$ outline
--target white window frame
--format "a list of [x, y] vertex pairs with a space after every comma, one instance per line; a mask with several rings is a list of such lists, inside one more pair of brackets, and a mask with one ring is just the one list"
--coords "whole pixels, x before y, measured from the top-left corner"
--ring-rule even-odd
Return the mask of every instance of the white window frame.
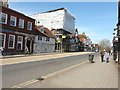
[[42, 27], [40, 27], [40, 32], [43, 33], [44, 33], [44, 28]]
[[[44, 37], [40, 36], [38, 36], [38, 41], [42, 41], [43, 39], [43, 38]], [[41, 37], [41, 39], [39, 38], [40, 37]]]
[[46, 42], [47, 42], [51, 41], [49, 39], [51, 38], [47, 37], [46, 38]]
[[[21, 45], [21, 49], [19, 50], [23, 50], [23, 40], [23, 36], [18, 36], [17, 41], [17, 50], [18, 48], [18, 43], [22, 44]], [[19, 41], [18, 40], [19, 37], [22, 38], [22, 41], [21, 42]]]
[[[6, 34], [2, 33], [0, 33], [0, 34], [5, 36], [4, 37], [3, 47], [1, 46], [3, 48], [5, 48], [6, 36]], [[2, 38], [1, 36], [0, 38]], [[2, 42], [1, 41], [1, 43], [2, 43]]]
[[[15, 35], [10, 34], [9, 37], [9, 39], [8, 48], [13, 49], [14, 49], [15, 41]], [[13, 47], [11, 47], [9, 46], [10, 40], [10, 36], [13, 36], [14, 37], [13, 42]]]
[[[27, 30], [32, 30], [32, 22], [28, 21], [27, 26]], [[30, 22], [31, 23], [30, 26], [31, 24], [30, 29], [28, 26]]]
[[[8, 16], [6, 13], [0, 12], [0, 23], [5, 24], [7, 24], [7, 20]], [[6, 17], [5, 23], [3, 22], [2, 21], [2, 17], [3, 13]]]
[[[19, 19], [19, 23], [19, 28], [23, 28], [22, 29], [24, 28], [24, 19]], [[21, 24], [20, 21], [22, 21], [22, 25], [20, 25]], [[21, 26], [22, 26], [23, 27], [21, 27]]]
[[[14, 27], [16, 26], [17, 18], [14, 16], [10, 16], [10, 26], [15, 26]], [[15, 24], [13, 25], [11, 23], [11, 19], [14, 18], [15, 20]]]

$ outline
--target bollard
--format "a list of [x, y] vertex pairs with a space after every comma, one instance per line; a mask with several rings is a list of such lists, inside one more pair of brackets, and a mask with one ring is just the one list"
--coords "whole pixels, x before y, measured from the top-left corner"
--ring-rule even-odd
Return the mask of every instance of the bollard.
[[89, 61], [92, 63], [96, 62], [94, 60], [93, 62], [94, 56], [95, 55], [89, 55]]

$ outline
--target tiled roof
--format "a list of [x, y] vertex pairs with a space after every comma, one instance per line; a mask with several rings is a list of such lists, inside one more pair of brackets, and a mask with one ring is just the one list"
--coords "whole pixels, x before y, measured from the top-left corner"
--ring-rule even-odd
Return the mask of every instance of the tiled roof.
[[34, 34], [35, 35], [39, 35], [47, 37], [49, 36], [47, 36], [43, 33], [42, 33], [37, 29], [35, 29]]
[[44, 31], [47, 36], [51, 38], [55, 38], [55, 34], [54, 36], [51, 31], [47, 28], [44, 28]]
[[80, 38], [87, 38], [86, 35], [80, 34], [77, 36]]
[[[46, 36], [50, 38], [54, 38], [55, 40], [55, 35], [53, 35], [51, 31], [49, 29], [42, 26], [38, 26], [36, 27], [38, 31], [39, 32]], [[44, 29], [44, 33], [40, 32], [40, 28], [43, 27]]]

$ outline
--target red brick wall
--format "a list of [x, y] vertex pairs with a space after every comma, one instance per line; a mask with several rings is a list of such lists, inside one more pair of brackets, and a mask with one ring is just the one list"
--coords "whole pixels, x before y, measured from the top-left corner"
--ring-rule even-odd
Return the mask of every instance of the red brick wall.
[[[31, 34], [32, 36], [35, 28], [35, 20], [27, 16], [25, 16], [25, 15], [13, 10], [8, 8], [2, 7], [0, 7], [1, 8], [2, 8], [2, 12], [7, 14], [8, 16], [7, 20], [7, 24], [2, 24], [2, 28], [4, 29], [16, 31], [22, 33]], [[10, 33], [11, 32], [5, 32], [6, 36], [6, 41], [5, 45], [6, 43], [4, 51], [8, 53], [12, 53], [10, 54], [14, 53], [19, 52], [24, 52], [25, 46], [25, 36], [23, 35], [22, 34], [23, 38], [23, 50], [19, 50], [18, 52], [17, 48], [17, 40], [18, 36], [21, 36], [21, 34], [15, 34], [14, 32]], [[9, 49], [8, 47], [9, 41], [8, 43], [9, 39], [9, 34], [15, 35], [15, 44], [14, 49]], [[10, 16], [15, 16], [17, 18], [16, 27], [10, 26]], [[19, 25], [19, 19], [24, 19], [24, 28], [23, 29], [19, 28], [18, 23]], [[27, 25], [28, 21], [32, 22], [32, 30], [27, 30]]]
[[[8, 16], [7, 24], [3, 24], [2, 27], [7, 29], [11, 29], [17, 31], [25, 33], [32, 34], [34, 30], [35, 26], [35, 20], [29, 17], [25, 16], [25, 15], [20, 13], [8, 8], [2, 7], [2, 12], [3, 12], [9, 15]], [[17, 18], [16, 27], [10, 26], [10, 16], [15, 16]], [[22, 29], [18, 27], [19, 19], [24, 19], [24, 28]], [[32, 30], [30, 31], [31, 30], [27, 30], [27, 23], [28, 21], [32, 22]]]

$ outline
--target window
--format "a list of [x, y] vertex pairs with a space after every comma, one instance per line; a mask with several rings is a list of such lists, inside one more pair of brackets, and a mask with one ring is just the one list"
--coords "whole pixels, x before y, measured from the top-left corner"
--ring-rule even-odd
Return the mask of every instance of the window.
[[48, 37], [46, 37], [46, 41], [49, 41], [50, 38]]
[[38, 40], [42, 41], [42, 36], [38, 36]]
[[15, 36], [13, 35], [9, 35], [9, 48], [14, 48], [15, 38]]
[[6, 48], [5, 47], [6, 35], [7, 34], [2, 34], [4, 33], [0, 34], [0, 42], [1, 40], [0, 47]]
[[27, 26], [27, 30], [32, 30], [32, 22], [28, 22]]
[[12, 16], [10, 18], [10, 26], [16, 26], [16, 17]]
[[23, 19], [19, 19], [19, 28], [24, 28], [24, 20]]
[[42, 27], [40, 27], [40, 32], [44, 33], [44, 28]]
[[7, 24], [7, 14], [0, 12], [0, 23], [5, 24]]
[[22, 50], [23, 41], [23, 37], [22, 36], [18, 36], [17, 47], [18, 50]]

